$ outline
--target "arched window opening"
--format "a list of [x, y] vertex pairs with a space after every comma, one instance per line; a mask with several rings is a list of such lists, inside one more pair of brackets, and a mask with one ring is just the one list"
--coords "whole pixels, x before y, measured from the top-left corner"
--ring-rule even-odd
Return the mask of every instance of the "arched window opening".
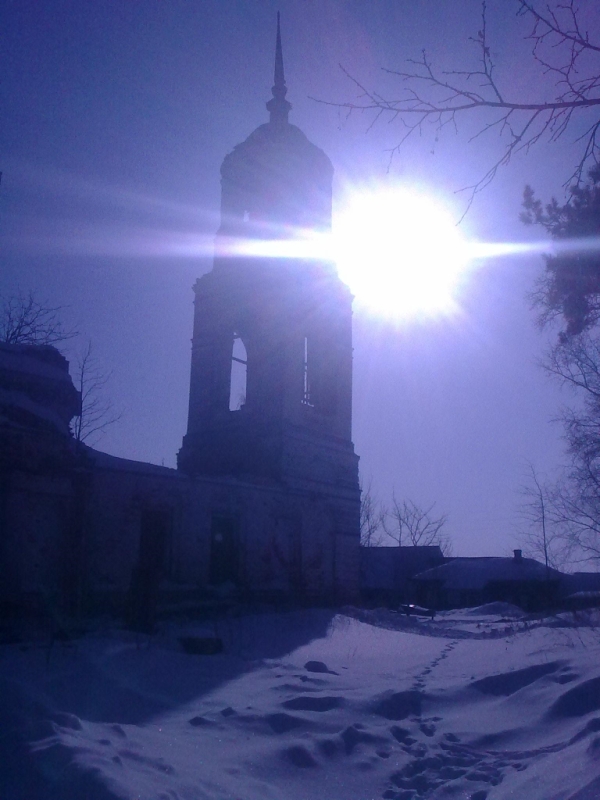
[[309, 359], [309, 353], [308, 338], [304, 336], [303, 349], [303, 389], [302, 404], [309, 406], [314, 406], [311, 395], [311, 377]]
[[247, 381], [247, 352], [243, 342], [237, 333], [234, 333], [231, 364], [229, 410], [232, 411], [238, 411], [243, 407], [246, 401]]

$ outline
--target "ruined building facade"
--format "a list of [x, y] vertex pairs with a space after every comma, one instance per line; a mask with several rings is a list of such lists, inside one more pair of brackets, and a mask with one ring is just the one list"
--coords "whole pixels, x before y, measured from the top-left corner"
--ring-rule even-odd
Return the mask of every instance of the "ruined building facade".
[[[76, 538], [77, 579], [70, 589], [80, 603], [127, 602], [133, 607], [155, 602], [159, 596], [201, 593], [225, 585], [265, 596], [339, 600], [355, 598], [358, 592], [359, 512], [358, 460], [351, 441], [352, 345], [352, 296], [329, 261], [300, 257], [294, 250], [295, 241], [330, 231], [333, 168], [327, 156], [290, 122], [278, 28], [273, 97], [266, 106], [271, 117], [225, 158], [222, 167], [221, 225], [217, 233], [213, 269], [196, 282], [188, 426], [174, 470], [119, 459], [88, 449], [77, 456], [78, 470], [86, 475], [71, 492], [78, 516], [56, 547], [69, 549]], [[17, 532], [19, 506], [7, 496], [4, 523]], [[57, 577], [44, 591], [60, 593], [61, 580]]]

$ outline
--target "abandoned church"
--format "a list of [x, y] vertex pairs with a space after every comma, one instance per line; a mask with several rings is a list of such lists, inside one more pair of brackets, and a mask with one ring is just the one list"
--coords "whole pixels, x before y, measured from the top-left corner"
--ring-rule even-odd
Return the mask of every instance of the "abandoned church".
[[249, 255], [248, 242], [293, 239], [299, 231], [327, 232], [331, 225], [333, 168], [327, 156], [290, 122], [278, 26], [273, 93], [267, 105], [270, 119], [225, 157], [222, 167], [221, 224], [216, 236], [213, 269], [196, 281], [188, 426], [174, 469], [125, 460], [76, 444], [68, 427], [82, 402], [68, 373], [68, 363], [54, 347], [0, 344], [0, 602], [3, 607], [33, 608], [50, 604], [73, 612], [106, 609], [140, 618], [145, 609], [228, 589], [249, 596], [337, 602], [358, 596], [360, 505], [358, 462], [351, 439], [352, 343], [352, 296], [329, 261]]

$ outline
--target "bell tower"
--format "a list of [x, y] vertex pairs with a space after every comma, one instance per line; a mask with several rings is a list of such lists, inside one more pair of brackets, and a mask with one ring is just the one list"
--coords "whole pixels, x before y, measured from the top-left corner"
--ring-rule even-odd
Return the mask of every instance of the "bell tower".
[[352, 296], [331, 262], [298, 256], [293, 244], [312, 234], [326, 234], [331, 228], [333, 166], [325, 154], [287, 119], [292, 106], [287, 100], [278, 14], [273, 96], [266, 105], [271, 118], [226, 156], [221, 167], [221, 223], [216, 237], [213, 270], [196, 281], [188, 428], [178, 458], [178, 469], [193, 475], [234, 477], [245, 481], [282, 485], [323, 495], [341, 493], [358, 508], [358, 461], [351, 438], [352, 372]]

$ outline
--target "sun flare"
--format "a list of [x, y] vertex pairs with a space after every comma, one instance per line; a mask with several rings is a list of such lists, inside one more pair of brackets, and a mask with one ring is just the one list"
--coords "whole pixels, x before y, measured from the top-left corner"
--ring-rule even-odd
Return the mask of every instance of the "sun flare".
[[389, 188], [352, 193], [337, 215], [334, 224], [334, 241], [339, 275], [349, 286], [359, 304], [369, 307], [375, 313], [396, 318], [451, 313], [456, 307], [455, 297], [460, 277], [468, 264], [467, 245], [449, 211], [429, 196], [404, 188]]

